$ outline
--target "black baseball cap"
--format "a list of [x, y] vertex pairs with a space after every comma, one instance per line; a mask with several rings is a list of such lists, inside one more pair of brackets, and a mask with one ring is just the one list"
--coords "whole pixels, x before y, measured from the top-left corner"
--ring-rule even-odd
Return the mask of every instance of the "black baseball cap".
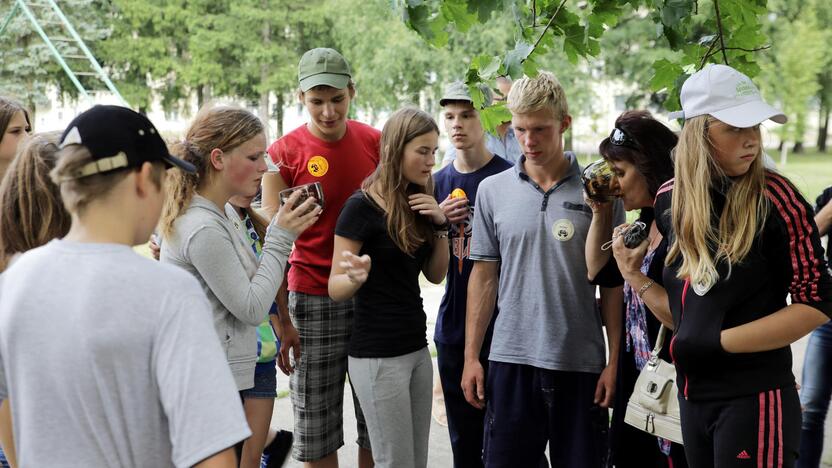
[[74, 118], [61, 137], [60, 148], [72, 145], [83, 145], [89, 150], [94, 161], [77, 170], [71, 178], [75, 179], [120, 169], [140, 167], [144, 162], [163, 162], [168, 167], [177, 167], [187, 172], [196, 172], [195, 165], [170, 155], [166, 144], [152, 123], [144, 116], [126, 107], [107, 105], [97, 105]]

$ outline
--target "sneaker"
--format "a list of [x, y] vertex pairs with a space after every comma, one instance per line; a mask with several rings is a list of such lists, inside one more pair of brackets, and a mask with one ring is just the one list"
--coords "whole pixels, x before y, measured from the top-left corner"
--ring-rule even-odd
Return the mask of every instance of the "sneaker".
[[274, 440], [264, 450], [264, 458], [266, 459], [265, 468], [278, 468], [282, 467], [286, 460], [291, 449], [293, 440], [293, 435], [291, 431], [281, 430], [276, 433]]

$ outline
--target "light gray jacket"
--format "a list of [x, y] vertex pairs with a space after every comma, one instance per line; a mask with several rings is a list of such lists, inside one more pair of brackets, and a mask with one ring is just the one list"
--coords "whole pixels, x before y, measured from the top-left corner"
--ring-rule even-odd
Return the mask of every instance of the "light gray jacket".
[[[161, 260], [179, 266], [192, 273], [200, 283], [212, 306], [215, 329], [222, 344], [238, 389], [243, 390], [253, 387], [257, 350], [256, 327], [265, 320], [284, 276], [287, 261], [295, 235], [272, 223], [267, 232], [259, 265], [251, 247], [242, 238], [233, 223], [218, 206], [201, 196], [195, 194], [190, 206], [174, 223], [173, 235], [166, 237], [161, 246]], [[195, 350], [183, 350], [183, 352], [198, 352]]]

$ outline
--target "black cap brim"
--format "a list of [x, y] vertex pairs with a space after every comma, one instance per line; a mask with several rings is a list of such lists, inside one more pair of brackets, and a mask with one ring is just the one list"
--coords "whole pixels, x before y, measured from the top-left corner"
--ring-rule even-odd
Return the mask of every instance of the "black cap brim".
[[168, 167], [176, 167], [186, 172], [191, 173], [196, 173], [196, 168], [193, 164], [168, 154], [163, 156], [163, 160]]

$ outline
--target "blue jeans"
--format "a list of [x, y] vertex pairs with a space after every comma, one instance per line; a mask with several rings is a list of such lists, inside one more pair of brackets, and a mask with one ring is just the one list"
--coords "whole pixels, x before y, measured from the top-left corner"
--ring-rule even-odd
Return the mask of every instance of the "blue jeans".
[[815, 468], [819, 466], [823, 448], [824, 436], [824, 425], [832, 393], [832, 322], [828, 322], [814, 331], [810, 336], [805, 355], [800, 394], [801, 405], [804, 406], [800, 448], [800, 457], [797, 464], [797, 468]]

